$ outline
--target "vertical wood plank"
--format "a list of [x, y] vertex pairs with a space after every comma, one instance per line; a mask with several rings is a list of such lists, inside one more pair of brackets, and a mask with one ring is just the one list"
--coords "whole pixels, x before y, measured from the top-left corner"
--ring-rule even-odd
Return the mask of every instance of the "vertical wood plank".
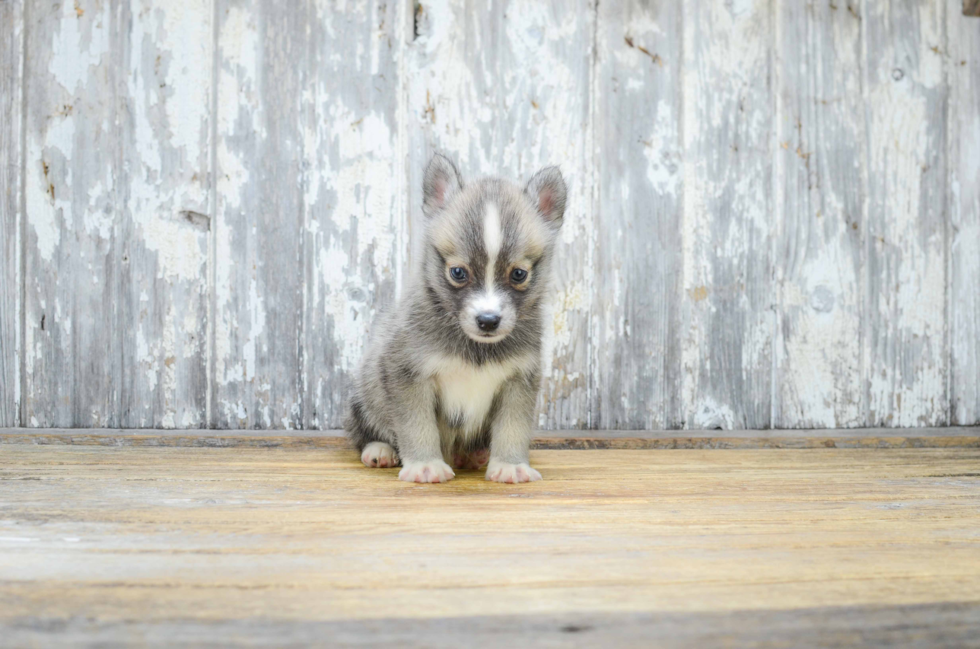
[[285, 11], [275, 0], [218, 0], [217, 85], [217, 186], [214, 255], [215, 272], [212, 424], [220, 428], [300, 428], [303, 423], [303, 308], [305, 189], [308, 179], [304, 167], [304, 143], [311, 81], [311, 36], [313, 16], [308, 2]]
[[115, 60], [122, 73], [119, 102], [120, 160], [115, 172], [120, 179], [116, 228], [117, 246], [115, 261], [119, 274], [117, 331], [122, 374], [120, 381], [120, 424], [125, 427], [199, 428], [206, 425], [208, 301], [207, 268], [209, 217], [209, 144], [212, 36], [210, 0], [185, 0], [177, 4], [164, 0], [129, 0], [119, 7], [121, 55]]
[[21, 186], [22, 158], [21, 154], [23, 82], [22, 75], [23, 68], [24, 6], [20, 0], [0, 2], [0, 427], [13, 427], [20, 424], [20, 395], [21, 381], [19, 357], [20, 353], [21, 303], [22, 279], [21, 272]]
[[724, 2], [719, 0], [691, 0], [685, 4], [683, 50], [684, 150], [685, 154], [683, 204], [683, 334], [681, 367], [670, 370], [680, 373], [683, 390], [680, 418], [687, 428], [769, 428], [771, 421], [771, 354], [773, 323], [771, 279], [772, 96], [770, 90], [770, 52], [773, 43], [770, 4], [763, 0]]
[[431, 153], [441, 150], [454, 159], [467, 179], [491, 174], [526, 181], [540, 166], [559, 164], [569, 188], [568, 204], [557, 254], [554, 310], [548, 317], [538, 424], [543, 428], [580, 428], [589, 426], [591, 285], [595, 228], [592, 211], [593, 182], [592, 139], [590, 116], [595, 4], [590, 0], [558, 1], [518, 0], [466, 2], [459, 0], [435, 0], [416, 4], [416, 37], [410, 51], [407, 129], [410, 134], [410, 225], [415, 244], [421, 227], [421, 174]]
[[775, 172], [774, 269], [778, 299], [775, 341], [773, 428], [818, 428], [863, 426], [865, 419], [862, 359], [863, 224], [865, 133], [861, 80], [862, 61], [861, 20], [856, 0], [838, 3], [824, 0], [811, 3], [776, 3], [776, 126]]
[[910, 1], [865, 2], [862, 14], [866, 41], [866, 109], [868, 117], [867, 298], [865, 325], [865, 365], [870, 426], [933, 426], [947, 423], [947, 361], [945, 302], [946, 279], [945, 174], [946, 95], [943, 72], [944, 2], [933, 0]]
[[980, 421], [980, 21], [964, 17], [959, 11], [959, 0], [949, 0], [947, 7], [949, 106], [949, 175], [951, 275], [949, 279], [950, 371], [951, 423], [955, 425], [977, 425]]
[[665, 368], [679, 365], [680, 244], [682, 169], [680, 130], [681, 110], [681, 3], [607, 0], [599, 3], [597, 17], [597, 56], [595, 90], [595, 151], [597, 187], [594, 305], [594, 363], [595, 388], [592, 400], [592, 426], [608, 429], [663, 429], [677, 424], [667, 418], [668, 405], [680, 397], [675, 373], [668, 377]]
[[209, 18], [206, 0], [170, 7], [169, 3], [136, 0], [104, 3], [84, 2], [32, 6], [28, 39], [29, 83], [26, 157], [27, 255], [28, 276], [25, 337], [26, 407], [27, 423], [34, 426], [129, 426], [150, 427], [201, 426], [204, 410], [206, 306], [206, 233], [182, 212], [206, 212]]
[[118, 212], [120, 145], [116, 108], [118, 74], [118, 17], [111, 3], [80, 5], [65, 3], [31, 3], [27, 33], [26, 62], [27, 96], [25, 192], [26, 196], [25, 263], [27, 279], [25, 309], [25, 424], [37, 427], [114, 427], [120, 424], [121, 359], [116, 342], [119, 273], [114, 227]]
[[405, 234], [402, 220], [405, 158], [399, 151], [399, 100], [401, 89], [397, 55], [411, 31], [405, 20], [405, 3], [371, 0], [351, 4], [316, 0], [312, 20], [311, 78], [304, 96], [304, 157], [308, 177], [304, 195], [305, 219], [304, 402], [303, 424], [309, 428], [341, 428], [347, 393], [370, 330], [379, 310], [393, 302]]

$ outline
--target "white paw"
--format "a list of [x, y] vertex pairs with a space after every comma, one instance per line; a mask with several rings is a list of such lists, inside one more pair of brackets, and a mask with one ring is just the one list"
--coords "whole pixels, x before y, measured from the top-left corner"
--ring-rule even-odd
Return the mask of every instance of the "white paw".
[[387, 443], [375, 441], [370, 443], [365, 446], [361, 456], [361, 459], [365, 466], [373, 468], [383, 468], [396, 467], [399, 463], [399, 459], [397, 454], [393, 448]]
[[441, 458], [427, 462], [414, 462], [406, 463], [404, 467], [399, 473], [399, 479], [403, 481], [423, 483], [438, 483], [447, 482], [456, 476], [453, 471]]
[[499, 460], [491, 459], [488, 466], [485, 478], [490, 481], [515, 484], [542, 480], [541, 474], [526, 463], [522, 463], [516, 464], [504, 462]]

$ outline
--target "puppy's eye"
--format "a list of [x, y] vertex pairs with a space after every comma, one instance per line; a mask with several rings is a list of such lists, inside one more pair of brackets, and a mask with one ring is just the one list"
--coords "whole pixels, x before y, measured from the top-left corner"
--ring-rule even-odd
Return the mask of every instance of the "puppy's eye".
[[511, 281], [516, 284], [523, 283], [527, 279], [528, 273], [526, 270], [519, 268], [515, 268], [511, 274]]
[[452, 267], [450, 270], [450, 274], [453, 280], [460, 283], [465, 282], [467, 278], [467, 274], [466, 270], [461, 267]]

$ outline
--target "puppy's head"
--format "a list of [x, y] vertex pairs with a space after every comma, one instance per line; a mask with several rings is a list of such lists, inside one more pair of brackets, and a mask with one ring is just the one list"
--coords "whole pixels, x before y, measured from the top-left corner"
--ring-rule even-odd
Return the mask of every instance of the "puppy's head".
[[425, 281], [431, 297], [454, 319], [469, 338], [480, 343], [496, 343], [511, 335], [532, 312], [546, 290], [551, 253], [565, 210], [566, 186], [557, 167], [547, 167], [536, 173], [523, 189], [501, 179], [484, 179], [465, 186], [451, 161], [437, 153], [426, 168], [423, 187], [423, 209], [428, 221], [425, 256]]

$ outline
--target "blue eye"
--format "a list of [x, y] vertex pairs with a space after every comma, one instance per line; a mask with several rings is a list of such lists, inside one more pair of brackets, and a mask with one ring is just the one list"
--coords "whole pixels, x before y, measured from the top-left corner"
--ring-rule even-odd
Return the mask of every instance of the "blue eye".
[[466, 270], [460, 267], [452, 267], [450, 270], [450, 274], [453, 280], [457, 282], [464, 282], [467, 278], [467, 274]]
[[527, 279], [528, 273], [526, 270], [519, 268], [515, 268], [511, 274], [511, 281], [516, 284], [523, 283]]

